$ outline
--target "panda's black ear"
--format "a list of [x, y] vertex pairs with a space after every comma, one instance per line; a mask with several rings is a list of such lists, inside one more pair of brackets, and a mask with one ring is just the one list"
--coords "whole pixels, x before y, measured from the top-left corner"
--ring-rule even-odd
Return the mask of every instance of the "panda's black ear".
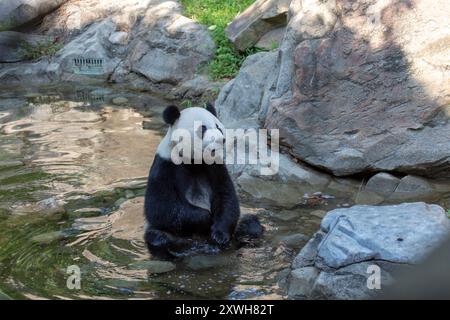
[[206, 105], [206, 109], [215, 116], [217, 117], [217, 113], [215, 108], [213, 104], [211, 102], [207, 102]]
[[171, 106], [167, 106], [163, 112], [163, 119], [167, 124], [172, 125], [174, 124], [176, 120], [180, 117], [180, 113], [179, 108], [173, 105], [169, 105]]

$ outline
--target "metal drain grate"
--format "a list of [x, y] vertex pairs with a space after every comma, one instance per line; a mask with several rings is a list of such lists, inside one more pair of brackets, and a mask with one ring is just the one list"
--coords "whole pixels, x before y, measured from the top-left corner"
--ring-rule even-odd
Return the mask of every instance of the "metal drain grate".
[[91, 93], [87, 91], [80, 90], [76, 92], [76, 97], [74, 98], [78, 101], [83, 102], [100, 103], [105, 102], [105, 97], [104, 95], [100, 95], [92, 94]]
[[102, 58], [74, 58], [73, 61], [73, 70], [75, 74], [92, 75], [100, 75], [104, 73], [104, 59]]

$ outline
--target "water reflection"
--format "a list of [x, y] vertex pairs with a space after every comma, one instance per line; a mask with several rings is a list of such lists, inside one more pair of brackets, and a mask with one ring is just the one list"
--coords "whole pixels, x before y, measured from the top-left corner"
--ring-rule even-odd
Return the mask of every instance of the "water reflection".
[[[39, 299], [44, 298], [74, 299], [81, 298], [106, 299], [112, 298], [155, 299], [178, 298], [245, 298], [277, 295], [275, 274], [290, 264], [285, 251], [280, 251], [273, 235], [280, 235], [294, 228], [301, 233], [300, 220], [286, 229], [274, 227], [270, 211], [252, 206], [242, 209], [260, 214], [267, 227], [267, 238], [256, 246], [227, 251], [217, 255], [201, 255], [186, 258], [175, 263], [155, 260], [150, 257], [142, 240], [144, 220], [143, 215], [143, 195], [149, 167], [164, 127], [160, 115], [166, 103], [150, 95], [121, 92], [107, 88], [84, 88], [80, 90], [59, 87], [23, 90], [28, 92], [0, 92], [0, 228], [0, 293], [15, 298]], [[80, 291], [69, 290], [66, 285], [67, 267], [76, 264], [82, 271], [82, 287]], [[303, 231], [313, 233], [313, 229]]]

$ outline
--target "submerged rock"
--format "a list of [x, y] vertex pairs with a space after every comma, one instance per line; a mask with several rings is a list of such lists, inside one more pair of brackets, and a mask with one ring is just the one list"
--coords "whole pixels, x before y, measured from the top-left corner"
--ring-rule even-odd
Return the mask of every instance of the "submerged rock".
[[[445, 213], [444, 209], [436, 205], [430, 205], [423, 203], [405, 203], [400, 205], [384, 206], [356, 206], [349, 208], [330, 211], [322, 221], [320, 229], [301, 251], [292, 264], [292, 279], [289, 288], [289, 296], [293, 298], [303, 297], [310, 298], [345, 299], [358, 299], [372, 297], [377, 293], [367, 287], [367, 279], [370, 274], [368, 267], [375, 265], [381, 268], [382, 286], [389, 284], [399, 268], [419, 263], [425, 257], [446, 238], [450, 230], [450, 222]], [[309, 284], [305, 287], [297, 284]]]
[[264, 200], [283, 207], [292, 207], [298, 204], [302, 201], [302, 196], [306, 193], [325, 189], [331, 179], [328, 176], [312, 169], [293, 162], [287, 155], [279, 154], [279, 170], [273, 175], [266, 176], [260, 175], [259, 166], [255, 167], [248, 165], [237, 179], [237, 183], [240, 189], [257, 199]]
[[226, 265], [230, 263], [230, 258], [225, 256], [219, 255], [194, 255], [196, 256], [191, 256], [185, 259], [186, 264], [189, 269], [197, 271], [198, 270], [202, 270], [214, 268], [218, 268]]
[[116, 105], [124, 105], [128, 103], [128, 99], [124, 97], [117, 97], [112, 99], [112, 103]]
[[65, 201], [52, 197], [38, 202], [33, 204], [28, 204], [19, 206], [14, 208], [13, 213], [14, 214], [22, 215], [23, 214], [56, 214], [65, 212]]
[[172, 271], [176, 269], [176, 265], [173, 263], [169, 261], [148, 260], [146, 261], [141, 261], [133, 263], [128, 266], [131, 269], [143, 269], [147, 270], [151, 273], [155, 274], [166, 273]]
[[31, 241], [41, 244], [47, 244], [63, 239], [67, 237], [67, 233], [63, 231], [54, 231], [56, 232], [51, 232], [43, 234], [38, 235], [31, 238]]
[[288, 247], [297, 247], [307, 242], [308, 241], [308, 237], [306, 235], [299, 233], [295, 234], [293, 234], [285, 236], [278, 237], [276, 238], [276, 242], [281, 242]]

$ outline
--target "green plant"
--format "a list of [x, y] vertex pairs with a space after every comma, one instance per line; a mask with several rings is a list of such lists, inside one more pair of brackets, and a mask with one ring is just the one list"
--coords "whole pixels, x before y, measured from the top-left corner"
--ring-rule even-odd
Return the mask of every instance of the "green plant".
[[248, 55], [262, 50], [254, 48], [251, 48], [241, 53], [236, 51], [233, 45], [226, 36], [225, 30], [229, 22], [231, 22], [236, 15], [244, 10], [256, 0], [182, 0], [185, 10], [185, 15], [196, 21], [207, 26], [216, 44], [216, 57], [209, 63], [208, 68], [209, 74], [214, 80], [234, 77], [237, 73], [242, 63]]
[[187, 108], [189, 108], [193, 106], [193, 102], [190, 100], [184, 100], [181, 102], [181, 106]]
[[270, 44], [271, 50], [273, 50], [278, 49], [279, 45], [277, 41], [273, 40], [272, 40]]
[[21, 45], [21, 50], [22, 56], [26, 59], [31, 60], [35, 60], [40, 58], [44, 56], [52, 57], [62, 48], [62, 44], [53, 40], [49, 40], [47, 41], [39, 41], [35, 43], [31, 43], [24, 41]]

